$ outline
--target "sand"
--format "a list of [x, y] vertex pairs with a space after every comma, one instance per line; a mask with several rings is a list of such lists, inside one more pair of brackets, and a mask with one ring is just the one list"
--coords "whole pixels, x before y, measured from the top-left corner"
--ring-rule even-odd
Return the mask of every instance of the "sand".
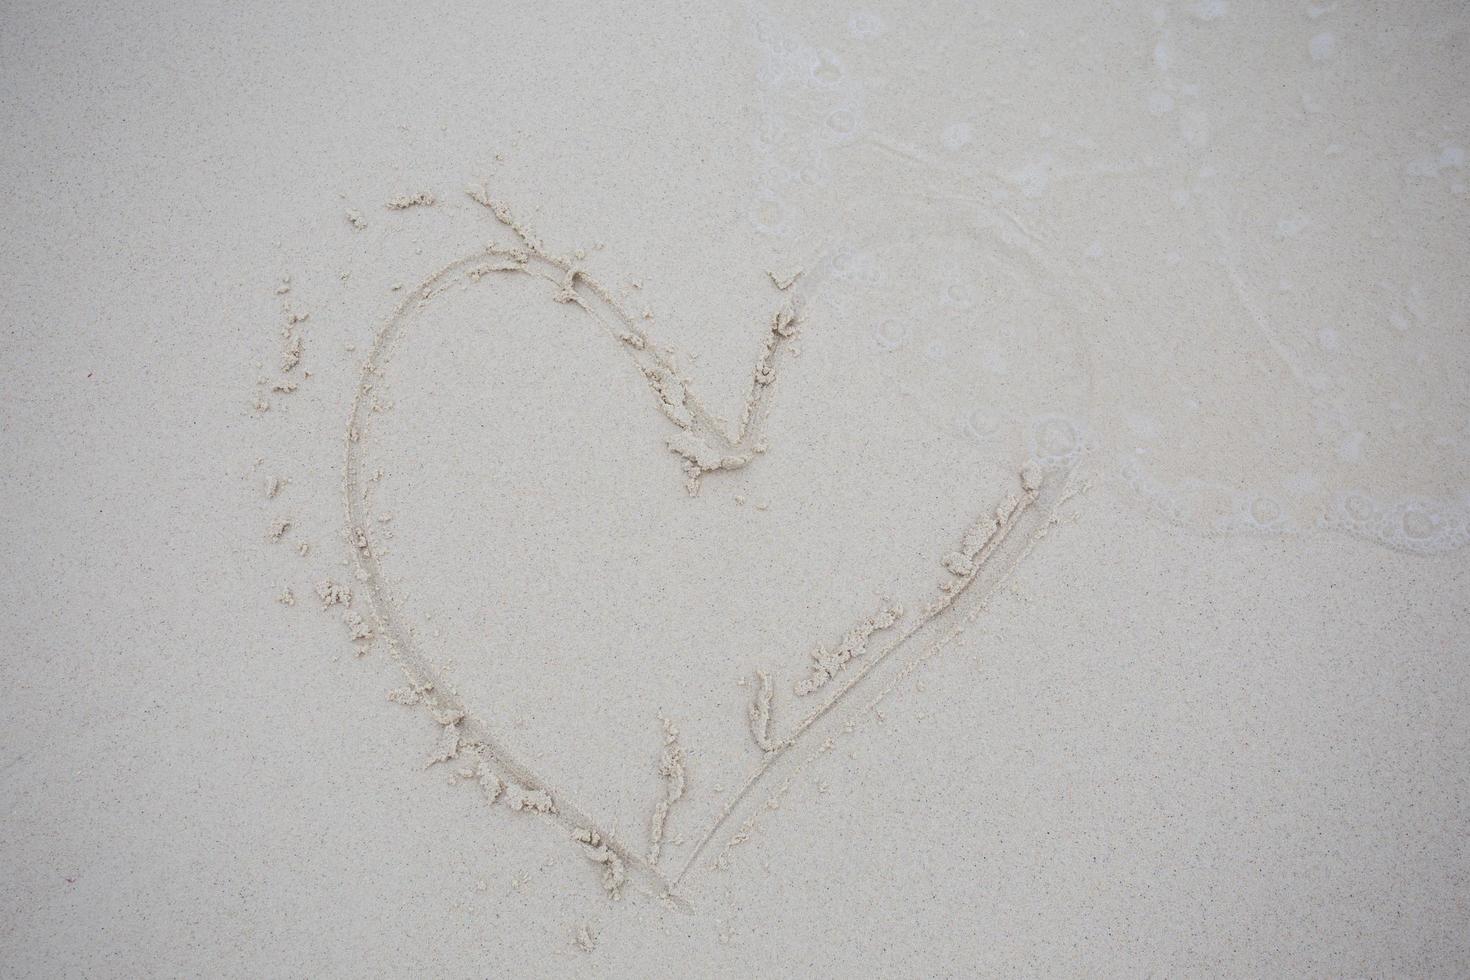
[[1256, 4], [1203, 0], [1117, 9], [1078, 4], [903, 7], [470, 9], [100, 10], [51, 6], [0, 13], [1, 168], [13, 197], [0, 255], [7, 297], [0, 361], [1, 652], [0, 974], [7, 976], [637, 976], [1095, 974], [1461, 976], [1470, 968], [1470, 331], [1466, 10], [1458, 4]]

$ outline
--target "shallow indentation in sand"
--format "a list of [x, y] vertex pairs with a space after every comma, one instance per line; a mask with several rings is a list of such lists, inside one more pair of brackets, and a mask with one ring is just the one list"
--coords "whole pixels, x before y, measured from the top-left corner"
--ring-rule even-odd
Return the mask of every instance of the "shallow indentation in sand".
[[[681, 881], [696, 868], [696, 860], [767, 779], [772, 779], [855, 690], [877, 690], [882, 679], [901, 665], [892, 656], [922, 634], [935, 650], [948, 640], [933, 630], [977, 579], [1007, 571], [1020, 554], [996, 556], [1046, 487], [1063, 485], [1070, 457], [1045, 471], [1033, 462], [1021, 472], [1019, 489], [982, 517], [949, 552], [936, 551], [944, 532], [937, 515], [972, 512], [973, 505], [944, 500], [967, 480], [967, 469], [944, 465], [917, 446], [921, 468], [898, 453], [879, 470], [918, 489], [930, 469], [934, 497], [894, 527], [933, 526], [932, 540], [916, 551], [907, 545], [899, 567], [928, 567], [941, 573], [937, 587], [921, 604], [920, 612], [875, 651], [868, 648], [898, 622], [898, 605], [886, 601], [845, 633], [836, 650], [824, 657], [809, 656], [805, 668], [794, 650], [783, 654], [782, 672], [806, 671], [808, 679], [787, 684], [805, 695], [824, 694], [817, 706], [799, 712], [779, 693], [771, 672], [761, 668], [748, 712], [750, 733], [764, 757], [740, 781], [733, 797], [691, 801], [686, 782], [687, 753], [675, 728], [666, 722], [663, 755], [656, 772], [662, 784], [647, 805], [650, 845], [636, 848], [594, 815], [602, 809], [596, 800], [580, 803], [558, 775], [555, 787], [534, 760], [541, 755], [535, 744], [498, 716], [515, 706], [475, 698], [475, 710], [428, 657], [385, 568], [413, 562], [424, 527], [405, 497], [391, 502], [396, 519], [391, 527], [376, 519], [387, 493], [413, 493], [413, 487], [385, 486], [375, 430], [420, 403], [414, 389], [389, 395], [392, 358], [405, 347], [411, 325], [437, 304], [502, 281], [543, 283], [553, 303], [576, 308], [630, 360], [670, 433], [664, 443], [681, 463], [688, 497], [697, 495], [709, 473], [744, 469], [769, 449], [764, 429], [772, 413], [772, 393], [781, 389], [782, 351], [805, 323], [796, 277], [775, 280], [774, 311], [765, 327], [747, 397], [732, 423], [717, 418], [696, 399], [671, 354], [649, 336], [641, 318], [630, 313], [576, 261], [553, 253], [503, 205], [477, 186], [469, 195], [515, 236], [451, 263], [411, 290], [379, 331], [367, 354], [345, 440], [347, 531], [358, 592], [372, 609], [371, 625], [349, 608], [349, 630], [356, 640], [382, 639], [408, 677], [410, 697], [398, 699], [428, 709], [443, 727], [443, 737], [429, 758], [430, 765], [471, 754], [477, 781], [490, 801], [505, 798], [513, 809], [559, 823], [600, 869], [605, 890], [615, 898], [628, 880], [682, 903]], [[869, 457], [830, 453], [819, 441], [806, 450], [794, 439], [784, 456], [789, 476], [816, 483], [785, 485], [805, 496], [822, 483], [821, 466], [837, 462], [835, 473], [859, 472]], [[855, 546], [878, 559], [886, 549], [833, 526], [834, 556], [846, 577], [866, 577], [861, 564], [838, 557]], [[671, 839], [682, 848], [677, 876], [659, 870], [675, 808], [696, 803], [681, 821], [709, 821]], [[699, 715], [699, 745], [704, 754], [727, 752], [737, 743], [719, 733], [720, 717]], [[751, 511], [693, 511], [681, 520], [770, 520], [773, 512], [759, 506]], [[560, 469], [558, 480], [596, 471], [592, 461], [571, 456]], [[345, 588], [327, 581], [318, 592], [324, 603], [351, 601]], [[551, 401], [545, 424], [556, 424], [555, 413], [578, 413], [575, 403]], [[646, 497], [659, 489], [629, 472], [634, 491]], [[1045, 530], [1045, 520], [1013, 536], [1029, 543]], [[788, 520], [812, 513], [817, 502], [800, 499]], [[563, 583], [555, 594], [574, 602], [587, 595]], [[845, 413], [840, 399], [813, 417]], [[632, 465], [645, 472], [649, 461], [644, 449]], [[786, 423], [797, 425], [809, 392]], [[783, 612], [793, 623], [801, 619], [799, 606]], [[1047, 513], [1061, 500], [1060, 491], [1049, 495]], [[652, 653], [667, 656], [656, 633]], [[655, 500], [657, 510], [677, 501], [674, 497]], [[716, 582], [718, 567], [700, 573]], [[550, 674], [541, 684], [565, 683]], [[646, 543], [664, 548], [656, 533]], [[541, 626], [557, 626], [542, 613]]]

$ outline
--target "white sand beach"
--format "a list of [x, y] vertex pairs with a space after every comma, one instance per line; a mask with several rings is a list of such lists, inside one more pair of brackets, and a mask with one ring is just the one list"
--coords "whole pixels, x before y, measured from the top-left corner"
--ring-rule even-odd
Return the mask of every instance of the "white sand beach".
[[10, 5], [0, 15], [0, 164], [10, 203], [0, 237], [0, 803], [0, 976], [1370, 976], [1457, 977], [1470, 973], [1470, 174], [1470, 9], [1459, 3], [1247, 2], [685, 5]]

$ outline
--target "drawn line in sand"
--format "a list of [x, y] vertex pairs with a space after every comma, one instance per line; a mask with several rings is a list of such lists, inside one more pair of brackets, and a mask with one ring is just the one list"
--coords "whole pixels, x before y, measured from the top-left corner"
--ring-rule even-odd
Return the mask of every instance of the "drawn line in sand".
[[671, 809], [684, 795], [686, 780], [683, 750], [679, 742], [679, 731], [668, 718], [661, 718], [664, 732], [663, 752], [657, 772], [665, 781], [664, 795], [656, 804], [650, 823], [650, 841], [648, 861], [651, 865], [658, 866], [668, 816]]
[[[796, 302], [789, 298], [772, 314], [740, 417], [731, 431], [699, 403], [670, 357], [660, 351], [636, 319], [574, 260], [551, 254], [525, 226], [480, 186], [466, 192], [515, 234], [516, 244], [493, 243], [440, 269], [411, 291], [377, 330], [362, 369], [346, 431], [344, 467], [344, 516], [361, 595], [366, 597], [374, 624], [350, 623], [355, 639], [382, 638], [410, 685], [390, 699], [424, 706], [443, 729], [430, 765], [471, 753], [479, 762], [470, 772], [491, 804], [503, 798], [512, 809], [533, 813], [559, 825], [601, 871], [604, 888], [616, 898], [629, 880], [687, 911], [691, 905], [677, 890], [708, 845], [753, 797], [756, 787], [786, 765], [794, 747], [810, 738], [859, 687], [871, 687], [897, 650], [930, 629], [986, 572], [997, 571], [987, 588], [975, 591], [966, 618], [954, 631], [933, 640], [924, 660], [950, 641], [977, 613], [986, 596], [1049, 526], [1056, 508], [1070, 494], [1049, 492], [1062, 474], [1030, 463], [1021, 472], [1022, 489], [969, 531], [957, 552], [945, 557], [949, 574], [935, 599], [881, 651], [864, 656], [870, 636], [893, 626], [899, 613], [887, 607], [851, 632], [836, 654], [816, 662], [822, 678], [808, 693], [846, 675], [833, 694], [779, 739], [771, 737], [772, 682], [765, 675], [750, 714], [751, 731], [765, 756], [696, 844], [678, 876], [668, 877], [658, 866], [668, 811], [684, 794], [683, 757], [674, 727], [666, 721], [664, 754], [658, 770], [665, 780], [663, 797], [655, 805], [647, 854], [636, 853], [509, 752], [485, 722], [470, 715], [458, 695], [439, 686], [436, 670], [421, 654], [394, 606], [373, 543], [374, 525], [366, 511], [373, 478], [364, 479], [363, 448], [376, 407], [375, 388], [397, 340], [417, 311], [450, 285], [506, 275], [529, 275], [551, 284], [555, 302], [574, 304], [592, 316], [631, 357], [662, 413], [676, 429], [665, 443], [682, 461], [688, 494], [697, 495], [703, 475], [745, 466], [766, 448], [761, 438], [781, 350], [795, 334], [800, 319]], [[1012, 533], [1038, 510], [1044, 512], [1028, 531]], [[335, 588], [318, 590], [325, 604], [337, 599]], [[1008, 541], [1021, 540], [1022, 548], [1002, 556]], [[845, 673], [846, 664], [860, 656], [861, 667]], [[776, 282], [786, 292], [793, 282]]]
[[[1011, 494], [991, 513], [984, 514], [966, 533], [958, 551], [947, 556], [944, 563], [952, 576], [940, 582], [938, 595], [926, 604], [920, 616], [904, 628], [880, 651], [867, 657], [828, 700], [797, 722], [785, 737], [773, 740], [770, 735], [772, 688], [767, 675], [760, 675], [761, 684], [750, 709], [751, 729], [765, 755], [696, 844], [674, 882], [676, 888], [689, 875], [702, 853], [739, 810], [750, 805], [756, 788], [788, 760], [799, 743], [813, 741], [814, 731], [859, 688], [872, 688], [893, 655], [917, 637], [929, 643], [923, 654], [899, 668], [898, 674], [865, 707], [876, 707], [899, 681], [954, 640], [978, 616], [989, 596], [1056, 521], [1058, 509], [1077, 492], [1066, 470], [1046, 470], [1032, 460], [1020, 470], [1021, 492]], [[940, 618], [960, 604], [961, 597], [967, 597], [965, 609], [953, 629], [934, 637]], [[756, 810], [727, 842], [717, 868], [730, 848], [744, 842], [761, 811]], [[771, 807], [794, 778], [820, 753], [820, 749], [806, 755], [767, 802]], [[860, 635], [865, 643], [874, 623], [891, 622], [885, 613], [861, 623], [849, 636]], [[971, 591], [972, 586], [988, 572], [989, 576], [983, 588]]]

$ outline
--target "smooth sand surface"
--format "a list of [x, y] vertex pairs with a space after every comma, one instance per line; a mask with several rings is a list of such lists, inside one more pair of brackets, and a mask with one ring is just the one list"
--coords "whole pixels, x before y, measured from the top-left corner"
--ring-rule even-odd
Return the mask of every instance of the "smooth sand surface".
[[1470, 15], [1462, 4], [1197, 2], [1084, 4], [528, 7], [12, 7], [0, 14], [0, 157], [9, 205], [0, 242], [5, 324], [0, 352], [0, 976], [628, 976], [1317, 975], [1464, 976], [1470, 968], [1470, 170]]

